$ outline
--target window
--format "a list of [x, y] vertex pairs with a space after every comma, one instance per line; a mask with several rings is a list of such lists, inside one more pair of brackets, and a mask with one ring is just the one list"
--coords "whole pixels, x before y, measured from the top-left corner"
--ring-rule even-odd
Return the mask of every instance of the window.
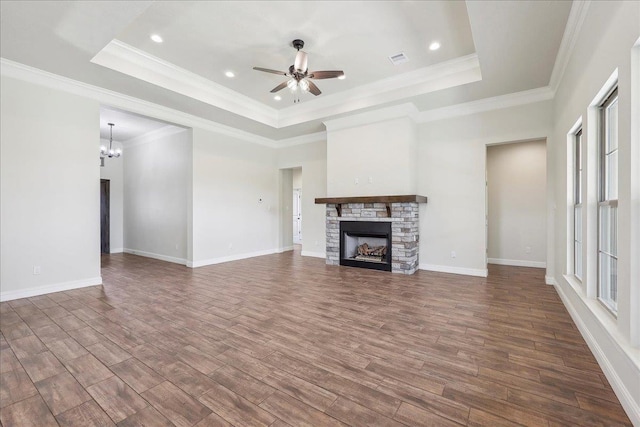
[[598, 190], [599, 194], [598, 201], [598, 298], [612, 313], [617, 314], [617, 228], [618, 184], [618, 92], [616, 87], [606, 98], [599, 108], [600, 129], [598, 145], [599, 159]]
[[574, 240], [574, 274], [576, 278], [582, 280], [582, 133], [582, 128], [575, 133], [574, 146], [574, 181], [574, 230], [573, 234]]

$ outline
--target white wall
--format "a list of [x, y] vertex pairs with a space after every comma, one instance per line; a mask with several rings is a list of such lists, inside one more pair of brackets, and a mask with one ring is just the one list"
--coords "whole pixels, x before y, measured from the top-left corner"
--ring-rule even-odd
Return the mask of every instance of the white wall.
[[302, 178], [302, 168], [298, 167], [299, 168], [293, 168], [292, 171], [292, 184], [294, 189], [298, 188], [302, 188], [303, 183]]
[[332, 130], [331, 122], [327, 122], [327, 197], [359, 196], [416, 194], [417, 164], [417, 129], [414, 121], [409, 116], [341, 129]]
[[489, 263], [544, 268], [546, 264], [546, 222], [547, 218], [546, 175], [546, 141], [539, 140], [488, 146], [487, 151], [488, 224], [488, 253]]
[[167, 126], [162, 132], [153, 132], [137, 140], [125, 144], [122, 159], [124, 166], [124, 239], [125, 251], [174, 262], [186, 264], [188, 255], [188, 245], [189, 185], [191, 174], [191, 131], [171, 126]]
[[[0, 220], [1, 244], [0, 300], [7, 300], [101, 283], [100, 273], [99, 202], [99, 105], [95, 101], [2, 76], [0, 87], [0, 145], [1, 150], [0, 177]], [[34, 266], [40, 266], [41, 274], [34, 275]]]
[[[315, 204], [315, 198], [327, 197], [327, 146], [325, 141], [311, 143], [277, 149], [277, 168], [284, 169], [302, 167], [304, 178], [304, 185], [302, 193], [302, 203], [303, 239], [301, 255], [306, 256], [324, 257], [326, 244], [325, 221], [325, 204]], [[291, 220], [287, 221], [290, 227]]]
[[[105, 158], [105, 166], [100, 168], [100, 178], [110, 180], [110, 253], [122, 252], [124, 247], [124, 217], [123, 206], [124, 202], [123, 191], [123, 165], [124, 159], [122, 157], [114, 159]], [[109, 140], [101, 139], [100, 144], [108, 147]], [[121, 148], [121, 144], [114, 141], [114, 145], [118, 143]]]
[[[420, 268], [423, 269], [486, 276], [485, 195], [486, 145], [513, 141], [545, 138], [551, 131], [551, 101], [532, 104], [425, 123], [420, 126], [418, 194], [428, 196], [428, 203], [420, 208]], [[547, 208], [551, 210], [550, 203], [546, 203]]]
[[250, 143], [228, 136], [201, 129], [193, 129], [193, 266], [199, 266], [276, 252], [278, 248], [280, 216], [280, 193], [278, 185], [278, 172], [276, 166], [276, 153], [274, 149]]
[[[633, 211], [631, 190], [632, 178], [631, 171], [640, 167], [640, 159], [632, 155], [634, 146], [640, 144], [638, 137], [632, 142], [632, 122], [637, 129], [640, 111], [632, 112], [631, 66], [632, 48], [640, 36], [640, 2], [591, 2], [581, 31], [554, 100], [555, 119], [554, 142], [549, 148], [555, 161], [553, 169], [557, 181], [555, 202], [558, 207], [555, 216], [555, 279], [558, 291], [574, 320], [582, 332], [634, 424], [640, 426], [640, 354], [638, 337], [632, 337], [632, 332], [640, 323], [640, 279], [637, 272], [638, 258], [632, 256], [632, 243], [629, 236], [637, 236], [640, 223], [637, 209]], [[597, 163], [595, 159], [595, 149], [597, 130], [597, 115], [589, 106], [608, 79], [618, 68], [619, 123], [618, 286], [618, 311], [617, 318], [610, 315], [596, 299], [596, 278], [597, 274], [596, 187]], [[583, 121], [583, 139], [585, 143], [587, 157], [584, 167], [585, 181], [583, 231], [585, 237], [582, 282], [577, 282], [569, 274], [568, 255], [570, 224], [567, 213], [568, 203], [572, 198], [567, 189], [570, 177], [567, 173], [567, 133], [581, 116]]]

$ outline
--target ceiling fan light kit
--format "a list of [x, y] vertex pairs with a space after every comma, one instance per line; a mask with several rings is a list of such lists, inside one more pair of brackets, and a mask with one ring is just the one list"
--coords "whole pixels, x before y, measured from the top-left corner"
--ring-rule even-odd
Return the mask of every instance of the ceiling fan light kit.
[[320, 89], [309, 79], [324, 79], [335, 78], [344, 79], [344, 72], [340, 70], [332, 71], [320, 71], [308, 72], [308, 54], [301, 50], [304, 46], [304, 40], [296, 39], [292, 41], [292, 45], [297, 51], [294, 64], [290, 66], [287, 72], [259, 67], [253, 67], [254, 70], [260, 71], [268, 73], [282, 75], [291, 79], [280, 84], [271, 90], [271, 94], [288, 87], [294, 95], [294, 103], [300, 102], [299, 96], [300, 92], [309, 92], [316, 96], [321, 94]]

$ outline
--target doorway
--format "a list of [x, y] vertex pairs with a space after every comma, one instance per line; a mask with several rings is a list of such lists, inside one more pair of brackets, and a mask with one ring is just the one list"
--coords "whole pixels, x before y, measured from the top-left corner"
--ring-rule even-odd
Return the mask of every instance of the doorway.
[[293, 191], [292, 211], [293, 217], [293, 243], [300, 245], [302, 244], [302, 205], [301, 207], [302, 199], [302, 188], [294, 188]]
[[280, 169], [280, 191], [279, 196], [280, 200], [279, 231], [279, 251], [283, 252], [290, 251], [301, 254], [303, 242], [303, 219], [304, 205], [302, 175], [302, 167], [292, 167]]
[[540, 268], [546, 268], [546, 208], [547, 204], [546, 187], [546, 139], [534, 140], [492, 145], [487, 146], [486, 159], [486, 216], [487, 260], [488, 264]]
[[106, 254], [110, 254], [110, 180], [102, 179], [100, 181], [100, 241], [101, 253]]

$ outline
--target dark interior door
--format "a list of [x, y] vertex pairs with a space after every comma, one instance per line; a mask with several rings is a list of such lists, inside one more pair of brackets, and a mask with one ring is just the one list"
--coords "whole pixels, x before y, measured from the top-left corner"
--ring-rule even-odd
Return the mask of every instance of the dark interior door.
[[109, 216], [110, 208], [110, 181], [105, 179], [100, 179], [100, 221], [101, 253], [110, 253], [110, 214]]

